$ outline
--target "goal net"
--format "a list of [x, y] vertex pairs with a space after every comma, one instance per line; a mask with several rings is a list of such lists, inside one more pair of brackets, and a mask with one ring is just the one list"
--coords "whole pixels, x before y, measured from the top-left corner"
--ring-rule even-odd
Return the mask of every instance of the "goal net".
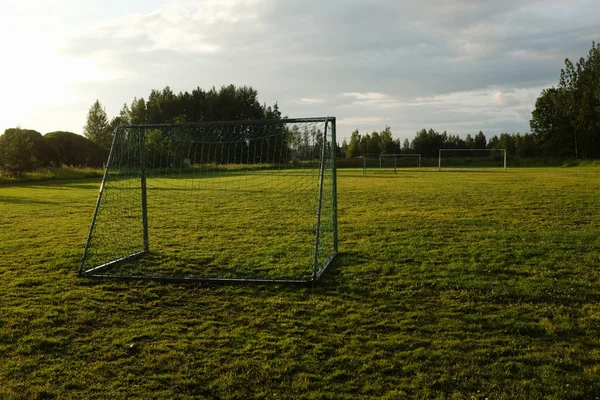
[[466, 168], [470, 168], [501, 169], [506, 170], [506, 149], [439, 149], [438, 170], [445, 168], [449, 169]]
[[365, 174], [369, 172], [378, 173], [397, 173], [398, 168], [417, 168], [421, 166], [421, 154], [389, 154], [383, 153], [381, 154], [367, 154], [363, 156], [363, 173]]
[[194, 123], [165, 125], [124, 125], [116, 130], [79, 272], [81, 276], [100, 277], [237, 282], [249, 281], [302, 283], [318, 281], [337, 253], [337, 223], [335, 145], [335, 117], [317, 118]]

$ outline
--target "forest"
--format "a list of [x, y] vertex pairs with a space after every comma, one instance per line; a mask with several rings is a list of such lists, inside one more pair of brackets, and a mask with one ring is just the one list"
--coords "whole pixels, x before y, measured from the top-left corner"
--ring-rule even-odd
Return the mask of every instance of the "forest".
[[493, 136], [489, 141], [481, 130], [474, 136], [468, 133], [464, 140], [457, 135], [449, 134], [445, 131], [441, 133], [432, 129], [422, 129], [418, 131], [412, 141], [405, 139], [402, 144], [399, 139], [394, 139], [390, 128], [386, 127], [382, 132], [375, 131], [370, 134], [361, 135], [358, 130], [353, 131], [349, 141], [343, 140], [341, 147], [341, 154], [348, 159], [360, 157], [366, 154], [370, 155], [382, 153], [391, 154], [419, 154], [424, 157], [437, 158], [439, 149], [506, 149], [511, 158], [553, 157], [542, 150], [543, 146], [539, 141], [536, 134], [526, 133], [522, 135], [518, 133], [514, 134], [503, 133], [499, 136]]
[[270, 106], [258, 103], [258, 91], [250, 87], [229, 85], [218, 89], [213, 88], [207, 91], [200, 88], [187, 92], [176, 94], [167, 86], [162, 90], [151, 90], [147, 100], [135, 97], [129, 106], [126, 102], [117, 116], [109, 119], [102, 104], [97, 100], [90, 106], [83, 132], [83, 136], [72, 132], [51, 132], [44, 135], [34, 130], [19, 128], [6, 129], [0, 137], [0, 173], [19, 178], [26, 172], [42, 168], [59, 167], [82, 167], [101, 168], [106, 161], [116, 128], [123, 124], [150, 124], [230, 120], [265, 119], [282, 118], [277, 104]]
[[413, 153], [420, 154], [424, 157], [437, 157], [439, 149], [506, 149], [510, 158], [600, 159], [600, 44], [593, 43], [586, 59], [582, 58], [575, 64], [568, 59], [565, 60], [565, 67], [561, 70], [558, 86], [545, 89], [537, 99], [530, 123], [530, 133], [502, 133], [488, 139], [481, 130], [476, 135], [467, 134], [465, 138], [431, 129], [419, 130], [412, 141], [406, 139], [401, 143], [399, 139], [394, 140], [391, 130], [388, 126], [382, 131], [362, 134], [356, 129], [351, 135], [349, 141], [342, 142], [342, 152], [346, 158], [355, 158], [365, 154], [388, 153]]
[[[488, 137], [481, 131], [461, 137], [455, 134], [424, 129], [419, 130], [411, 141], [394, 139], [391, 127], [385, 127], [382, 131], [363, 134], [356, 130], [338, 146], [338, 156], [350, 159], [373, 153], [417, 153], [425, 157], [436, 157], [439, 149], [506, 149], [510, 159], [536, 158], [543, 159], [600, 159], [600, 44], [593, 43], [588, 55], [574, 63], [567, 58], [557, 85], [543, 90], [537, 100], [531, 117], [529, 133], [503, 133]], [[206, 91], [200, 88], [176, 94], [168, 87], [150, 92], [147, 99], [135, 97], [129, 104], [125, 103], [117, 116], [109, 119], [100, 101], [96, 100], [89, 110], [82, 135], [71, 132], [59, 131], [42, 134], [34, 130], [17, 127], [6, 129], [0, 137], [0, 174], [21, 177], [23, 173], [41, 168], [68, 166], [99, 168], [105, 163], [116, 127], [122, 124], [147, 124], [275, 118], [283, 118], [277, 102], [271, 106], [259, 103], [257, 90], [247, 86], [238, 87], [230, 85]]]

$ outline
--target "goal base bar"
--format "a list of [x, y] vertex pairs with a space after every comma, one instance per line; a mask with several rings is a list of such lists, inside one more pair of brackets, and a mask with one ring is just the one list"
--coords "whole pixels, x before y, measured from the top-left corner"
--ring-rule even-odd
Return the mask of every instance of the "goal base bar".
[[142, 252], [135, 253], [125, 257], [115, 260], [109, 262], [87, 270], [80, 269], [79, 275], [83, 276], [87, 276], [91, 273], [98, 272], [104, 270], [130, 260], [141, 257], [147, 253], [147, 251], [140, 251]]
[[220, 278], [198, 277], [173, 277], [146, 275], [128, 275], [100, 274], [99, 272], [116, 265], [132, 259], [137, 258], [147, 253], [144, 251], [102, 265], [89, 270], [80, 272], [78, 276], [82, 278], [118, 280], [123, 281], [153, 281], [169, 283], [195, 283], [213, 285], [232, 285], [255, 284], [262, 284], [300, 286], [315, 286], [320, 281], [322, 276], [326, 271], [338, 254], [337, 252], [333, 253], [316, 275], [314, 279], [276, 279], [244, 278]]

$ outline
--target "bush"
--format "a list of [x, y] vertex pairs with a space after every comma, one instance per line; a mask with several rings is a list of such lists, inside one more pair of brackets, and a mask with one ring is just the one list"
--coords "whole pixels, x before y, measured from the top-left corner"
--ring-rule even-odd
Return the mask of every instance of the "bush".
[[56, 151], [60, 164], [71, 166], [85, 166], [95, 168], [102, 167], [108, 156], [108, 151], [92, 141], [80, 135], [71, 132], [61, 131], [47, 133], [44, 138], [52, 147]]
[[44, 138], [40, 133], [34, 130], [15, 128], [10, 128], [5, 130], [5, 134], [13, 135], [16, 134], [22, 135], [29, 139], [32, 144], [32, 152], [38, 166], [55, 166], [60, 165], [59, 162], [58, 156], [55, 150]]

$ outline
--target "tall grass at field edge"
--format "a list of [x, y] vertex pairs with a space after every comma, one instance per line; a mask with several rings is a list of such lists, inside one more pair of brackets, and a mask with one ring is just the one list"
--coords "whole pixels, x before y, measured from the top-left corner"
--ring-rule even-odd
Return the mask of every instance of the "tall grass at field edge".
[[54, 180], [67, 180], [93, 178], [103, 176], [104, 170], [95, 168], [81, 167], [56, 167], [52, 168], [45, 168], [30, 172], [23, 173], [23, 177], [19, 178], [14, 177], [0, 170], [0, 185], [27, 182], [38, 182]]
[[[65, 166], [57, 167], [43, 168], [35, 171], [23, 173], [22, 178], [14, 177], [0, 169], [0, 185], [27, 182], [38, 182], [56, 180], [66, 180], [96, 178], [102, 177], [104, 173], [104, 169], [85, 167], [77, 167]], [[573, 167], [600, 168], [600, 160], [566, 159], [543, 159], [535, 158], [509, 159], [507, 163], [509, 167]], [[362, 168], [362, 160], [358, 159], [347, 160], [345, 159], [337, 159], [337, 168]], [[422, 167], [437, 167], [437, 159], [429, 158], [422, 158]]]

